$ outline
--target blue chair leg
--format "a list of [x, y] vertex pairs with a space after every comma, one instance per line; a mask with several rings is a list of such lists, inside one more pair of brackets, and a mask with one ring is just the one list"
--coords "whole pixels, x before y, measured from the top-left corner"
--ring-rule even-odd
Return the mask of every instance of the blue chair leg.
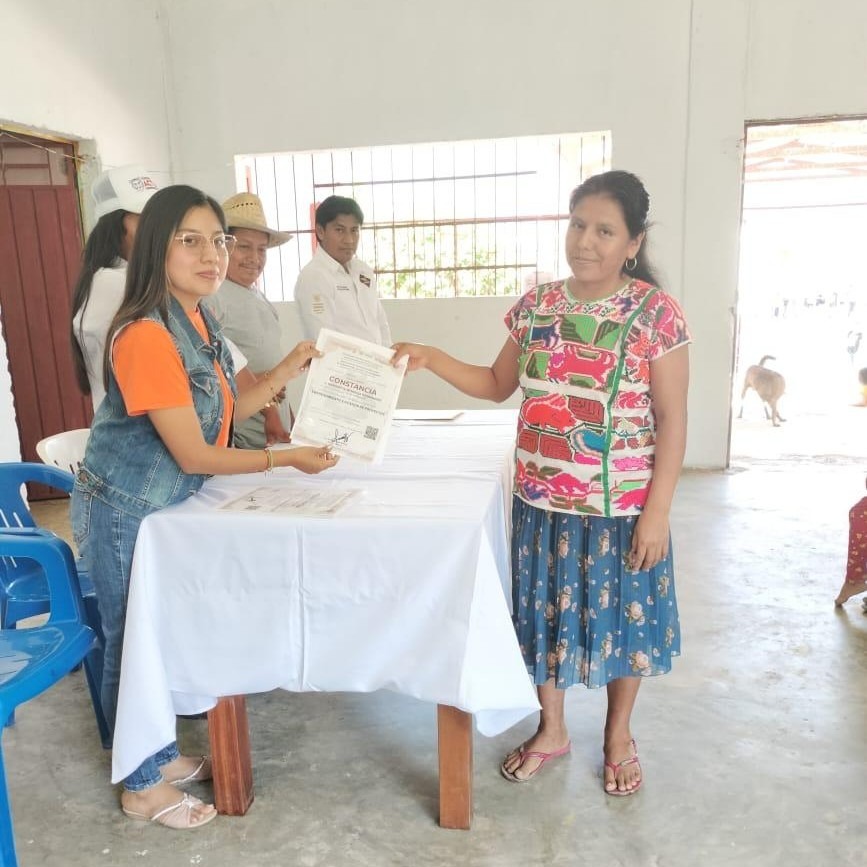
[[87, 623], [95, 632], [102, 647], [105, 643], [105, 637], [102, 628], [97, 599], [94, 595], [83, 596], [83, 600]]
[[90, 694], [101, 742], [104, 749], [110, 749], [112, 745], [111, 733], [101, 703], [101, 686], [103, 662], [103, 651], [101, 646], [96, 646], [85, 658], [83, 662], [87, 684]]
[[88, 596], [83, 598], [86, 621], [94, 630], [98, 637], [98, 641], [83, 661], [84, 668], [101, 742], [104, 749], [110, 749], [112, 745], [112, 736], [103, 709], [101, 701], [101, 688], [104, 656], [103, 652], [104, 638], [96, 597]]
[[0, 746], [0, 867], [18, 867], [12, 823], [11, 806], [9, 800], [2, 751]]

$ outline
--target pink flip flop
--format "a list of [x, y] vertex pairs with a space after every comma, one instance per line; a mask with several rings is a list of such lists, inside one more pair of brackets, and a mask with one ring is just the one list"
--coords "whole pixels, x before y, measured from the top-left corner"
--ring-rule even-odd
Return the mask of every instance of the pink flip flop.
[[636, 745], [633, 738], [631, 744], [633, 751], [633, 755], [625, 760], [616, 763], [604, 761], [605, 767], [612, 770], [615, 778], [615, 789], [608, 789], [605, 782], [603, 772], [603, 788], [606, 794], [613, 796], [621, 797], [634, 795], [640, 788], [643, 781], [641, 776], [632, 788], [625, 790], [620, 790], [616, 788], [616, 775], [619, 770], [627, 765], [634, 764], [638, 765], [639, 772], [642, 772]]
[[571, 740], [563, 748], [549, 753], [538, 751], [525, 751], [523, 745], [517, 749], [520, 760], [520, 764], [516, 767], [520, 768], [528, 758], [536, 758], [541, 760], [536, 768], [524, 778], [518, 777], [512, 772], [508, 771], [505, 766], [505, 762], [508, 758], [501, 763], [500, 769], [503, 777], [511, 782], [522, 783], [526, 782], [533, 778], [541, 769], [547, 761], [563, 756], [569, 753], [571, 749]]

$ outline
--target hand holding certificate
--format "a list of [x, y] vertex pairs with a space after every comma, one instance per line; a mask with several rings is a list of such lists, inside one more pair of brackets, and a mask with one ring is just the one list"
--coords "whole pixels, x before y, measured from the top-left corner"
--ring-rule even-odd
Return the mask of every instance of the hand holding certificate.
[[292, 443], [329, 446], [336, 453], [375, 463], [382, 459], [406, 366], [405, 361], [394, 367], [391, 362], [395, 350], [326, 329], [321, 329], [315, 346], [324, 355], [311, 361], [303, 394], [292, 431]]

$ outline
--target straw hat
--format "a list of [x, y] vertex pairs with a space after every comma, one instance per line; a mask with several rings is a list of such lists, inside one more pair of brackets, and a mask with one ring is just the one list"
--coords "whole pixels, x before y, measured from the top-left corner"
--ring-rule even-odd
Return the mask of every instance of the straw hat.
[[269, 248], [278, 246], [286, 242], [292, 237], [291, 233], [278, 231], [267, 226], [263, 206], [259, 197], [251, 193], [239, 193], [225, 200], [222, 206], [229, 229], [238, 228], [249, 229], [265, 233], [269, 238], [268, 244]]

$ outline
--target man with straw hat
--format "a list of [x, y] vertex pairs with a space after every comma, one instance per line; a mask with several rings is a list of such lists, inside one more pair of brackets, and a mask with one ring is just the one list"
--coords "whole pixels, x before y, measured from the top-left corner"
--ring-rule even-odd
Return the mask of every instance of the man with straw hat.
[[[252, 193], [238, 193], [222, 203], [229, 232], [238, 239], [229, 259], [226, 279], [216, 294], [204, 302], [219, 320], [225, 335], [238, 346], [247, 358], [250, 370], [258, 377], [267, 374], [284, 356], [281, 346], [281, 332], [277, 311], [255, 285], [264, 270], [268, 249], [283, 244], [291, 238], [291, 234], [270, 228], [267, 224], [261, 200]], [[280, 403], [281, 394], [277, 394], [275, 401], [234, 428], [234, 443], [239, 448], [260, 449], [277, 442], [288, 442], [290, 438], [291, 412], [287, 403]]]

